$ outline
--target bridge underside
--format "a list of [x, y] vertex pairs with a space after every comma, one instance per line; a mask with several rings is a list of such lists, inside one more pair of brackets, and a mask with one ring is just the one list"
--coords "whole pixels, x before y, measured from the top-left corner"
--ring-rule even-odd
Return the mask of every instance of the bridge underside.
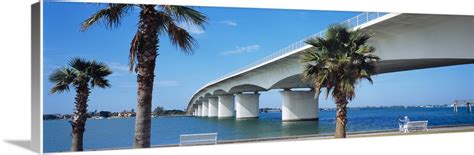
[[423, 69], [437, 67], [450, 66], [455, 65], [470, 64], [474, 63], [474, 59], [411, 59], [409, 60], [391, 60], [381, 61], [381, 62], [377, 64], [377, 74], [380, 74], [393, 72], [406, 71], [410, 70]]
[[[376, 70], [377, 74], [381, 74], [394, 72], [414, 70], [431, 68], [449, 66], [455, 65], [470, 64], [474, 64], [474, 59], [410, 59], [408, 60], [390, 60], [380, 61], [376, 66]], [[310, 88], [311, 84], [303, 80], [302, 74], [296, 74], [281, 80], [276, 83], [268, 89], [280, 89], [301, 88]], [[240, 92], [246, 92], [263, 91], [267, 89], [256, 86], [254, 87], [250, 87], [247, 89], [241, 89]], [[229, 93], [234, 93], [233, 91]]]

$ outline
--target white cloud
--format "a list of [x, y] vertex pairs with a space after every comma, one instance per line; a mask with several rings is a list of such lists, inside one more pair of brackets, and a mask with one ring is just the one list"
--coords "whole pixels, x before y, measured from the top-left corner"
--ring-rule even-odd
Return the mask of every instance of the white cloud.
[[47, 65], [48, 67], [49, 68], [54, 70], [62, 67], [59, 65]]
[[110, 62], [108, 66], [114, 71], [127, 72], [129, 71], [129, 66], [127, 65], [113, 62], [111, 64]]
[[111, 63], [106, 63], [111, 69], [113, 73], [111, 76], [127, 75], [131, 75], [132, 72], [129, 71], [129, 66], [127, 64], [123, 64], [115, 62], [109, 62]]
[[260, 49], [260, 45], [256, 44], [252, 45], [250, 45], [241, 47], [239, 46], [235, 47], [235, 49], [227, 51], [222, 52], [219, 54], [224, 55], [230, 55], [246, 53], [254, 52], [259, 50]]
[[226, 24], [225, 25], [234, 27], [238, 25], [239, 24], [234, 21], [228, 20], [223, 21], [219, 22], [222, 24]]

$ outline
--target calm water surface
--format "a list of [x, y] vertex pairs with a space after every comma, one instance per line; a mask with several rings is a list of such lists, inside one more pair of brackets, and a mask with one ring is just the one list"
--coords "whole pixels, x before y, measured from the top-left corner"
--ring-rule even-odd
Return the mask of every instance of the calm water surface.
[[[152, 119], [152, 134], [151, 141], [152, 145], [160, 145], [179, 144], [179, 134], [205, 133], [210, 132], [218, 132], [218, 140], [229, 140], [268, 137], [275, 137], [299, 135], [329, 133], [333, 133], [335, 129], [335, 111], [320, 111], [320, 121], [292, 122], [281, 122], [281, 113], [261, 113], [260, 118], [256, 119], [243, 120], [210, 118], [188, 117], [161, 117]], [[474, 124], [474, 113], [467, 113], [467, 108], [460, 108], [458, 113], [454, 113], [451, 108], [397, 108], [377, 109], [348, 109], [348, 123], [347, 128], [348, 132], [398, 129], [398, 119], [406, 115], [412, 120], [429, 120], [429, 126]], [[133, 147], [134, 118], [127, 118], [125, 119], [107, 119], [97, 120], [89, 119], [86, 125], [86, 129], [84, 137], [84, 150], [125, 147]], [[49, 121], [44, 121], [44, 151], [48, 152], [69, 151], [71, 142], [71, 127], [67, 120], [53, 120]]]

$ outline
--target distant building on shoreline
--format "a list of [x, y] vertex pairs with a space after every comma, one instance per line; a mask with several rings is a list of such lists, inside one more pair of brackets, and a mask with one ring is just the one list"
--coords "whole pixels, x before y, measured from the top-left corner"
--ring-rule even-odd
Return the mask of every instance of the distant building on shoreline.
[[131, 112], [123, 111], [125, 112], [121, 112], [117, 113], [117, 117], [122, 118], [135, 117], [136, 115], [136, 113], [135, 112]]

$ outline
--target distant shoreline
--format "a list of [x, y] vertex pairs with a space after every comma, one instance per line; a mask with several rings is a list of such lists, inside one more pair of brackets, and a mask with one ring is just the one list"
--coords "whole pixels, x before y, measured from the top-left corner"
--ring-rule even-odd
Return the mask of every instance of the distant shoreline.
[[[134, 116], [132, 117], [111, 117], [99, 119], [94, 118], [90, 117], [92, 118], [87, 118], [87, 120], [99, 120], [116, 119], [126, 119], [135, 118]], [[191, 115], [164, 115], [160, 116], [155, 116], [151, 118], [157, 118], [174, 117], [194, 117]], [[43, 121], [47, 121], [62, 120], [71, 120], [69, 119], [59, 118], [57, 119], [43, 119]]]
[[[386, 109], [411, 108], [452, 108], [451, 106], [447, 105], [425, 105], [421, 106], [380, 106], [374, 107], [370, 106], [362, 107], [348, 107], [348, 109], [360, 110], [369, 109]], [[180, 115], [167, 115], [153, 116], [152, 118], [172, 117], [192, 117], [192, 115], [178, 114]], [[337, 109], [335, 108], [319, 108], [320, 111], [334, 111]], [[104, 119], [110, 119], [129, 118], [134, 118], [134, 116], [128, 117], [118, 117], [112, 116], [114, 117], [109, 117]], [[70, 119], [58, 118], [56, 119], [42, 119], [46, 121], [49, 120], [68, 120]], [[45, 114], [42, 116], [51, 115], [67, 115], [65, 114]], [[280, 111], [267, 111], [264, 113], [269, 113], [278, 112]], [[95, 119], [93, 118], [87, 118], [90, 119]]]

